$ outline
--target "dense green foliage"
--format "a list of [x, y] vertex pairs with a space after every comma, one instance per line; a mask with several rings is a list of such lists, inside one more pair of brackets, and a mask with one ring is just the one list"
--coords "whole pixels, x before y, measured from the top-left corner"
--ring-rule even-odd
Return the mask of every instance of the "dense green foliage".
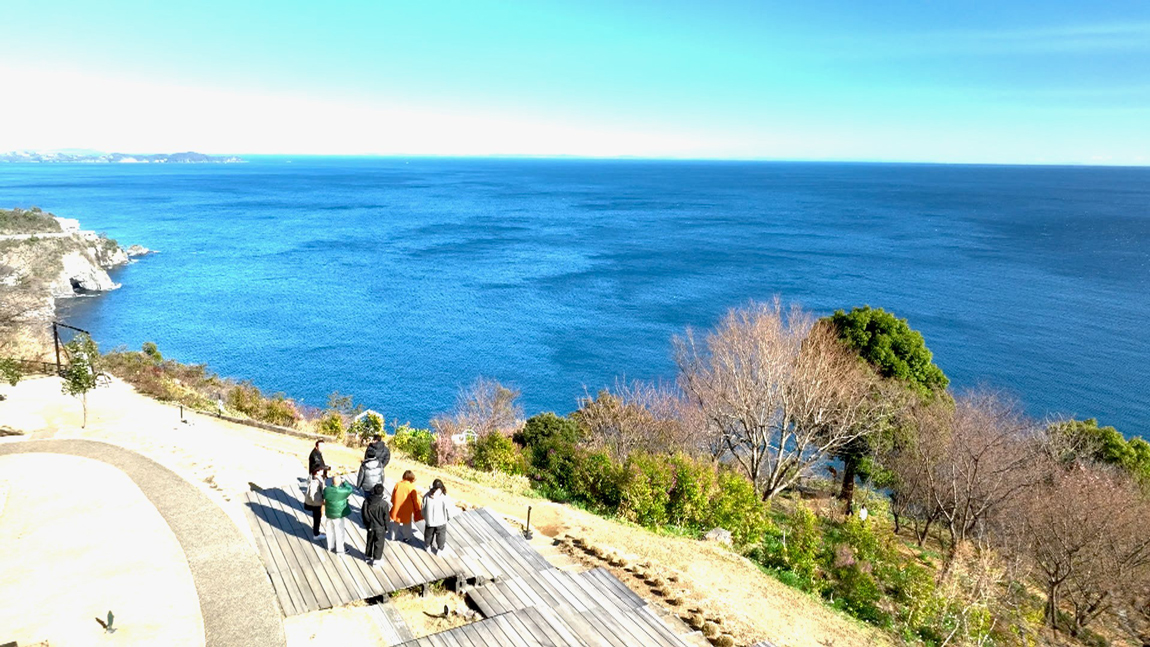
[[393, 447], [409, 455], [415, 460], [428, 464], [434, 464], [434, 455], [433, 448], [434, 438], [431, 430], [413, 428], [406, 425], [400, 425], [396, 430], [390, 441]]
[[476, 469], [489, 472], [498, 471], [514, 475], [523, 474], [526, 470], [525, 462], [518, 448], [511, 437], [497, 431], [493, 431], [480, 436], [471, 447], [470, 464]]
[[1150, 483], [1150, 442], [1138, 437], [1127, 439], [1114, 426], [1099, 427], [1096, 419], [1072, 420], [1056, 423], [1050, 426], [1047, 433], [1059, 441], [1056, 445], [1064, 448], [1064, 455], [1060, 457], [1063, 461], [1085, 460], [1119, 467], [1145, 483]]
[[16, 385], [24, 374], [20, 362], [14, 359], [6, 358], [0, 358], [0, 380], [8, 383], [12, 386]]
[[385, 423], [381, 416], [372, 412], [368, 412], [357, 417], [348, 428], [348, 431], [362, 442], [367, 442], [376, 435], [383, 436]]
[[839, 338], [852, 348], [884, 377], [904, 382], [919, 392], [926, 394], [946, 387], [949, 381], [941, 369], [933, 363], [933, 357], [920, 333], [910, 328], [907, 322], [880, 308], [875, 309], [865, 306], [853, 308], [849, 313], [839, 310], [826, 320], [836, 328]]

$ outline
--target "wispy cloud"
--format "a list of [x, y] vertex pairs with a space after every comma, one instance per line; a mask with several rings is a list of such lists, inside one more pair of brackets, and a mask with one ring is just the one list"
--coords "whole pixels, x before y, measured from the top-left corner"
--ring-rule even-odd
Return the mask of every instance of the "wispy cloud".
[[995, 53], [1008, 52], [1077, 52], [1114, 50], [1127, 51], [1139, 51], [1150, 50], [1150, 22], [1131, 22], [1049, 26], [979, 30], [947, 30], [921, 35], [926, 39], [944, 46], [948, 44], [978, 50], [991, 50]]

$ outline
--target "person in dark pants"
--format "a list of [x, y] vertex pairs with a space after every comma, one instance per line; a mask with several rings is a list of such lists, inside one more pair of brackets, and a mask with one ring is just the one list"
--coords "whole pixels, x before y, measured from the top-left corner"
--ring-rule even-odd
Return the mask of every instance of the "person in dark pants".
[[304, 508], [313, 514], [313, 539], [322, 540], [327, 537], [320, 529], [324, 490], [326, 485], [324, 475], [330, 467], [322, 464], [313, 470], [308, 482], [304, 500]]
[[447, 523], [452, 518], [455, 505], [447, 495], [445, 486], [440, 479], [435, 479], [430, 490], [423, 496], [423, 513], [425, 521], [425, 531], [424, 535], [426, 548], [431, 554], [443, 554], [448, 550], [446, 545], [447, 533]]
[[309, 474], [314, 474], [318, 467], [325, 467], [325, 461], [322, 453], [322, 449], [324, 441], [321, 439], [315, 442], [314, 448], [309, 455]]
[[363, 509], [363, 513], [367, 534], [365, 553], [369, 565], [374, 566], [382, 557], [385, 544], [391, 505], [389, 500], [384, 494], [385, 487], [381, 482], [373, 487], [371, 499], [366, 500]]
[[361, 512], [363, 526], [366, 530], [368, 526], [366, 514], [366, 507], [373, 497], [375, 485], [383, 483], [383, 464], [378, 459], [373, 446], [368, 446], [365, 459], [362, 463], [358, 471], [355, 484], [363, 493], [365, 499]]

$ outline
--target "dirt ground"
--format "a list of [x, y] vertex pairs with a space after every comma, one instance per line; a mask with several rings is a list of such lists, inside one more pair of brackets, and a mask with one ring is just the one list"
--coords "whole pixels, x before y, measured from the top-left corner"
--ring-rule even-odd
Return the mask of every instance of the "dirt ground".
[[[449, 471], [432, 468], [397, 456], [387, 468], [389, 478], [405, 469], [413, 469], [420, 485], [442, 478], [454, 498], [522, 520], [532, 505], [532, 527], [547, 535], [578, 534], [597, 545], [609, 547], [657, 565], [657, 570], [677, 574], [684, 598], [724, 617], [724, 626], [744, 645], [764, 638], [781, 647], [865, 646], [891, 643], [887, 636], [824, 606], [819, 600], [790, 588], [765, 575], [747, 560], [717, 545], [681, 537], [666, 536], [539, 499], [507, 479], [479, 475], [455, 468]], [[0, 388], [9, 398], [0, 403], [0, 425], [19, 429], [35, 438], [81, 437], [107, 441], [144, 454], [194, 482], [221, 504], [245, 534], [251, 532], [239, 506], [240, 494], [255, 484], [264, 487], [285, 484], [304, 474], [312, 442], [189, 413], [181, 423], [178, 408], [149, 399], [118, 380], [89, 394], [89, 425], [80, 430], [80, 401], [61, 394], [58, 379], [39, 378]], [[355, 614], [312, 614], [290, 619], [289, 644], [309, 644], [312, 636], [345, 635], [334, 626], [362, 626]], [[363, 451], [328, 443], [324, 459], [338, 469], [355, 470]], [[649, 591], [633, 586], [640, 593], [654, 600]]]

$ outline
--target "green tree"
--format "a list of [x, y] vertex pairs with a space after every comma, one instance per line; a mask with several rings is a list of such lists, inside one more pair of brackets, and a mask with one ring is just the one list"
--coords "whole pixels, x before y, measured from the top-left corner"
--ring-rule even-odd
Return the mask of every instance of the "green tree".
[[[822, 321], [831, 325], [840, 341], [853, 350], [883, 378], [906, 386], [924, 400], [931, 400], [939, 392], [945, 389], [950, 381], [935, 363], [921, 333], [909, 327], [908, 322], [882, 309], [865, 306], [854, 308], [849, 312], [839, 310]], [[846, 513], [851, 513], [855, 480], [856, 476], [866, 477], [867, 458], [872, 453], [871, 440], [892, 432], [898, 407], [878, 406], [875, 410], [886, 420], [871, 420], [879, 426], [878, 433], [859, 437], [834, 455], [843, 461], [842, 485], [839, 496], [845, 503]], [[888, 400], [898, 394], [875, 392], [874, 398]]]
[[63, 393], [80, 398], [82, 403], [83, 415], [82, 427], [86, 427], [86, 394], [98, 385], [99, 380], [102, 376], [98, 369], [100, 359], [97, 344], [87, 335], [81, 333], [65, 345], [70, 365], [63, 371]]
[[155, 364], [161, 364], [163, 361], [163, 357], [157, 346], [154, 342], [145, 342], [142, 346], [142, 353], [147, 357]]
[[1100, 427], [1096, 419], [1072, 420], [1055, 423], [1049, 426], [1047, 433], [1063, 462], [1083, 460], [1119, 467], [1144, 483], [1150, 483], [1150, 443], [1139, 437], [1128, 439], [1113, 426]]
[[20, 363], [16, 360], [8, 358], [0, 359], [0, 380], [8, 382], [11, 386], [15, 386], [19, 381], [23, 374]]

